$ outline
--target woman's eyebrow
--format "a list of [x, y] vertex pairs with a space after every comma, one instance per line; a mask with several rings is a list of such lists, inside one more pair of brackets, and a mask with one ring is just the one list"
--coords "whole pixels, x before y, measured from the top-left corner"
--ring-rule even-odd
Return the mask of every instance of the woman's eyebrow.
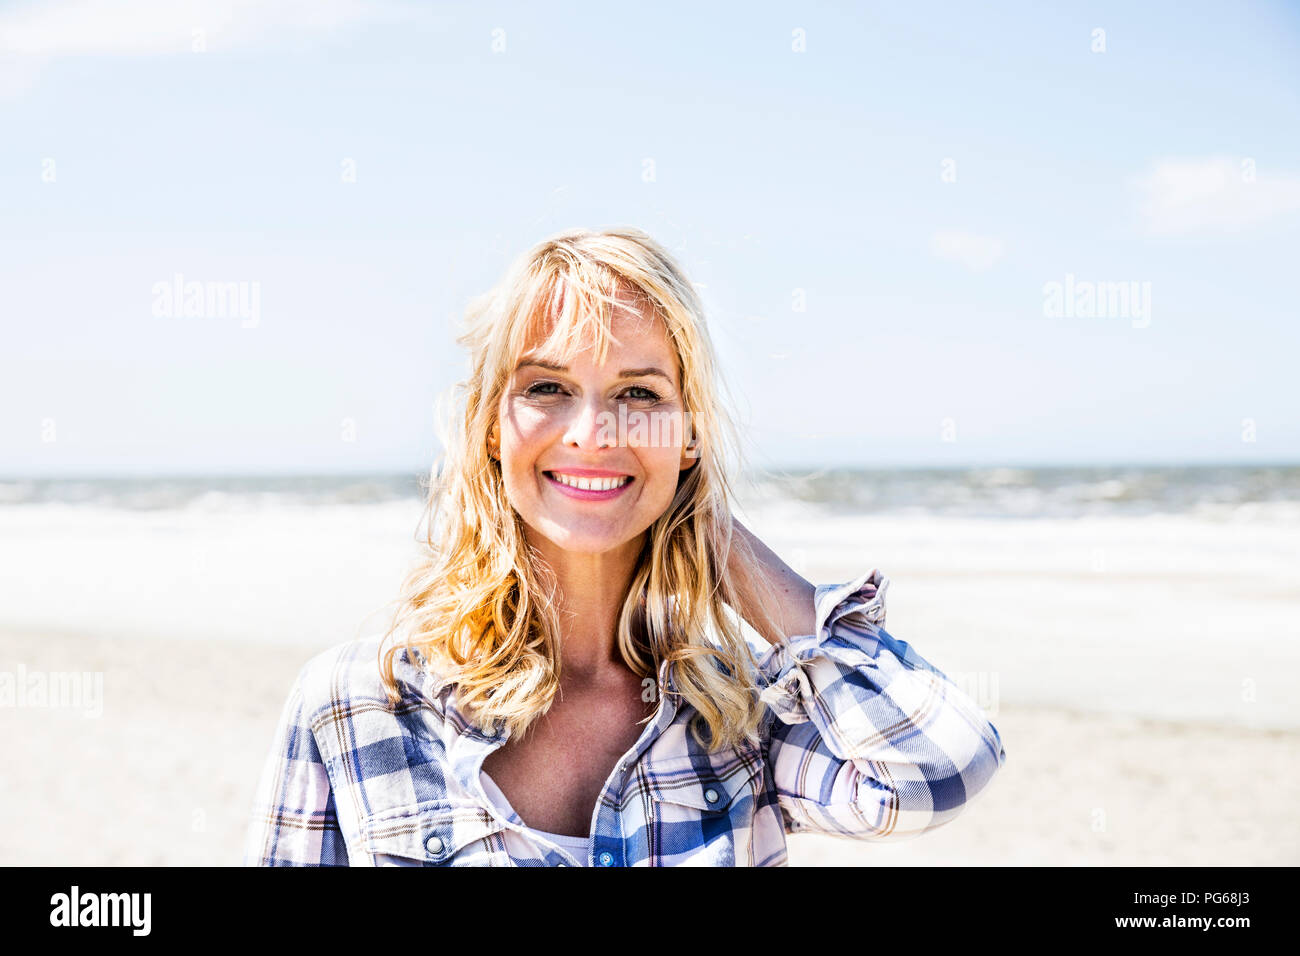
[[[659, 376], [672, 383], [671, 377], [659, 368], [651, 366], [642, 368], [624, 369], [619, 374], [619, 378], [625, 378], [649, 376]], [[528, 366], [534, 366], [553, 371], [564, 373], [568, 373], [568, 367], [540, 360], [526, 360], [519, 363], [516, 367], [516, 371]]]

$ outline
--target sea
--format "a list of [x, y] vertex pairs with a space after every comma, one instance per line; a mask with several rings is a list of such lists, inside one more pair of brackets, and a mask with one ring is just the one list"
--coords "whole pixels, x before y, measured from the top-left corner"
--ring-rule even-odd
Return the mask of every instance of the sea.
[[[1270, 466], [1246, 465], [987, 467], [960, 469], [799, 468], [746, 474], [734, 483], [741, 504], [758, 507], [789, 503], [829, 515], [880, 515], [1024, 519], [1108, 516], [1188, 515], [1215, 520], [1300, 520], [1300, 464]], [[220, 475], [51, 478], [0, 478], [0, 507], [53, 504], [127, 511], [191, 510], [204, 511], [323, 507], [394, 503], [423, 498], [429, 476], [415, 472], [404, 473], [224, 476]]]

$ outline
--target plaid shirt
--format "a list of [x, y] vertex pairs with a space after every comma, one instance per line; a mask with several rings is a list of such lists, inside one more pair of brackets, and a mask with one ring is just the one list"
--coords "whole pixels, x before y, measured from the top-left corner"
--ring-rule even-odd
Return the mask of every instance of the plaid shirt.
[[[378, 675], [379, 636], [361, 638], [320, 653], [305, 664], [289, 694], [263, 772], [244, 851], [244, 865], [283, 866], [512, 866], [779, 866], [787, 864], [786, 835], [810, 831], [863, 841], [909, 838], [949, 822], [985, 787], [1006, 758], [1000, 735], [978, 706], [945, 675], [884, 630], [887, 579], [875, 569], [846, 584], [816, 587], [816, 634], [791, 638], [789, 650], [763, 642], [761, 743], [706, 753], [687, 730], [694, 708], [672, 694], [662, 694], [656, 716], [607, 779], [594, 811], [589, 857], [580, 861], [489, 801], [479, 778], [484, 758], [507, 740], [503, 729], [473, 725], [455, 706], [454, 689], [413, 664], [409, 647], [394, 656], [403, 699], [388, 705]], [[666, 662], [659, 670], [660, 685], [675, 691]], [[787, 658], [790, 652], [807, 665], [806, 679]]]

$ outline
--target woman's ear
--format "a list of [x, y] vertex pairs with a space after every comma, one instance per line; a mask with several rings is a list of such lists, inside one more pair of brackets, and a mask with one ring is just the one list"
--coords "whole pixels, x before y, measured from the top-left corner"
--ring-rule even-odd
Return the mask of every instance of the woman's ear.
[[500, 456], [499, 437], [498, 425], [494, 423], [489, 432], [487, 443], [489, 454], [495, 459], [499, 460]]
[[679, 471], [683, 472], [687, 471], [699, 461], [701, 444], [699, 438], [695, 437], [683, 447]]

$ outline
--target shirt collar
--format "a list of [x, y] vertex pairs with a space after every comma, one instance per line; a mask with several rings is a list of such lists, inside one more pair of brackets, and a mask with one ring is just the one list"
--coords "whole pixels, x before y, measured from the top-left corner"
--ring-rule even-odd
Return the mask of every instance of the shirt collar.
[[[476, 779], [486, 756], [505, 744], [511, 735], [502, 721], [491, 727], [478, 724], [467, 717], [457, 705], [454, 683], [424, 670], [423, 686], [427, 699], [442, 701], [444, 727], [449, 731], [446, 737], [451, 774], [470, 792], [475, 792]], [[656, 688], [661, 703], [654, 721], [640, 737], [635, 754], [637, 759], [677, 719], [681, 704], [676, 680], [670, 662], [666, 660], [660, 663]]]

